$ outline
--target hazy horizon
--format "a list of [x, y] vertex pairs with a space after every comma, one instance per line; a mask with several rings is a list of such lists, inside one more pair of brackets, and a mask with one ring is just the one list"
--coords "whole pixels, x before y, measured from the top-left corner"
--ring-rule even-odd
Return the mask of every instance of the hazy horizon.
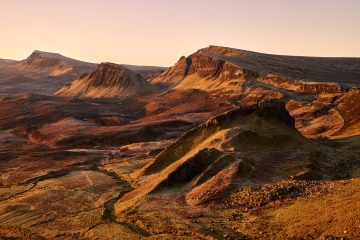
[[163, 0], [147, 1], [143, 0], [133, 1], [126, 0], [118, 1], [112, 0], [100, 1], [96, 0], [88, 1], [83, 0], [75, 1], [66, 0], [56, 3], [43, 0], [26, 1], [14, 0], [0, 0], [0, 58], [17, 60], [24, 59], [35, 50], [60, 53], [65, 56], [89, 62], [108, 62], [141, 65], [171, 66], [180, 56], [190, 54], [200, 48], [216, 45], [272, 54], [335, 57], [360, 57], [360, 33], [359, 29], [360, 17], [360, 2], [355, 0], [337, 1], [333, 0], [303, 1], [279, 0], [273, 1], [265, 0], [247, 1], [225, 0], [221, 2], [210, 0], [172, 2]]

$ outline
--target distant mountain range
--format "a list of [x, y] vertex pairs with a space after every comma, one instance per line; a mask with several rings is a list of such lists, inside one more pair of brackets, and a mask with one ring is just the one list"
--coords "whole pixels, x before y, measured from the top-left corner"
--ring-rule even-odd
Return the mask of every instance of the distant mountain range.
[[[63, 86], [70, 83], [84, 74], [92, 72], [96, 68], [97, 64], [85, 62], [66, 57], [56, 53], [43, 52], [36, 50], [27, 58], [20, 61], [0, 59], [0, 95], [5, 95], [26, 92], [49, 95], [60, 89]], [[161, 67], [126, 65], [122, 65], [145, 78], [149, 78], [165, 69]]]

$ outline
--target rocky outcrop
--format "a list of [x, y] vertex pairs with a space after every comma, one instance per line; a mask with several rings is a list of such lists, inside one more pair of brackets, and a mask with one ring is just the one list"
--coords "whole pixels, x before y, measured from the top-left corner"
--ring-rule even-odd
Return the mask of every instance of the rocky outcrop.
[[258, 81], [267, 84], [274, 86], [278, 88], [296, 92], [300, 93], [315, 94], [330, 93], [330, 94], [343, 92], [342, 91], [344, 90], [339, 85], [335, 83], [325, 82], [305, 82], [301, 80], [295, 80], [287, 77], [283, 77], [275, 76], [271, 74], [269, 74], [266, 76], [258, 78]]
[[151, 80], [152, 85], [153, 84], [163, 84], [174, 85], [180, 82], [187, 74], [190, 62], [190, 59], [185, 57], [186, 56], [182, 56], [175, 65], [169, 68]]
[[257, 76], [257, 74], [247, 69], [241, 68], [231, 63], [208, 55], [202, 50], [201, 50], [190, 56], [191, 62], [187, 75], [198, 74], [202, 78], [215, 79], [219, 79], [222, 81], [229, 81], [229, 80], [241, 78], [245, 76]]
[[360, 97], [360, 92], [357, 88], [353, 88], [345, 92], [332, 94], [321, 94], [310, 101], [301, 101], [301, 99], [296, 100], [296, 98], [289, 100], [286, 106], [292, 117], [294, 117], [296, 121], [296, 127], [305, 137], [310, 138], [326, 137], [329, 138], [341, 138], [359, 135], [360, 133], [360, 122], [359, 118], [360, 114], [360, 107], [356, 103]]
[[[204, 123], [196, 127], [185, 133], [180, 137], [170, 146], [159, 154], [154, 162], [146, 169], [146, 173], [149, 174], [159, 171], [176, 160], [181, 158], [186, 153], [191, 150], [191, 145], [183, 144], [185, 142], [193, 136], [197, 135], [201, 135], [202, 131], [205, 129], [210, 132], [215, 131], [221, 125], [233, 120], [237, 116], [245, 116], [254, 113], [261, 117], [265, 119], [274, 119], [279, 120], [292, 127], [295, 128], [295, 121], [288, 112], [285, 107], [285, 102], [273, 100], [269, 100], [250, 106], [242, 107], [232, 110], [226, 112], [210, 119]], [[203, 137], [206, 138], [206, 135]]]
[[186, 72], [186, 76], [189, 75], [194, 74], [198, 74], [199, 77], [204, 78], [211, 78], [211, 77], [215, 78], [219, 76], [221, 70], [224, 63], [224, 61], [204, 55], [201, 51], [199, 51], [189, 56], [188, 60], [190, 63], [188, 67], [188, 71]]
[[253, 72], [250, 70], [240, 68], [233, 64], [223, 60], [207, 55], [205, 51], [202, 49], [193, 54], [188, 57], [181, 57], [175, 65], [155, 78], [151, 80], [151, 83], [156, 84], [166, 84], [172, 86], [176, 86], [177, 89], [199, 89], [209, 91], [223, 91], [240, 93], [242, 84], [247, 77], [257, 76], [257, 73]]
[[285, 90], [308, 94], [335, 93], [341, 92], [350, 85], [359, 84], [357, 80], [360, 76], [360, 72], [356, 69], [360, 62], [358, 58], [335, 58], [297, 57], [265, 54], [242, 50], [215, 46], [211, 46], [207, 48], [201, 49], [187, 57], [182, 56], [176, 64], [161, 74], [151, 80], [151, 83], [184, 89], [198, 89], [205, 90], [209, 92], [231, 92], [237, 94], [241, 93], [243, 84], [256, 79], [261, 83]]
[[143, 95], [152, 92], [153, 88], [148, 82], [133, 72], [119, 65], [108, 63], [102, 63], [91, 73], [82, 75], [81, 77], [69, 85], [64, 87], [54, 94], [60, 96], [71, 96], [93, 98], [101, 98], [124, 97], [136, 95]]
[[344, 120], [345, 123], [343, 127], [331, 137], [341, 138], [353, 136], [360, 135], [360, 106], [359, 102], [360, 96], [360, 89], [354, 87], [340, 96], [335, 102], [336, 107], [339, 113]]
[[246, 90], [243, 94], [243, 98], [241, 99], [240, 104], [245, 106], [249, 106], [268, 100], [272, 100], [277, 99], [279, 100], [285, 97], [284, 96], [283, 94], [277, 91], [261, 88], [263, 87], [257, 87], [255, 88], [250, 88]]
[[[185, 133], [156, 156], [154, 161], [143, 169], [141, 179], [134, 185], [138, 187], [118, 201], [115, 208], [117, 214], [130, 211], [150, 194], [165, 192], [174, 188], [179, 189], [184, 193], [187, 203], [193, 205], [201, 204], [218, 198], [225, 197], [233, 191], [239, 188], [243, 179], [256, 183], [270, 180], [274, 178], [287, 178], [302, 172], [309, 167], [309, 148], [311, 144], [297, 132], [294, 126], [294, 120], [285, 109], [285, 103], [280, 101], [265, 101], [256, 105], [235, 109], [219, 115]], [[266, 151], [258, 156], [259, 147]]]

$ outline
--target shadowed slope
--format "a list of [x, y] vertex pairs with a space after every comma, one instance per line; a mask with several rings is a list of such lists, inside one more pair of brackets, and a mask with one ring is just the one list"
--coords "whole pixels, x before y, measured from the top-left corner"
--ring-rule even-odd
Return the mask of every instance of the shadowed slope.
[[199, 204], [222, 196], [242, 181], [249, 181], [255, 183], [271, 182], [297, 175], [301, 177], [317, 177], [312, 166], [310, 154], [314, 145], [311, 141], [307, 140], [294, 129], [294, 122], [285, 109], [283, 103], [271, 102], [265, 102], [258, 105], [238, 109], [224, 113], [189, 131], [182, 136], [174, 143], [161, 152], [151, 164], [144, 169], [144, 176], [140, 179], [136, 189], [126, 195], [117, 203], [116, 208], [119, 213], [135, 206], [149, 194], [161, 190], [174, 188], [178, 191], [187, 193], [188, 204]]

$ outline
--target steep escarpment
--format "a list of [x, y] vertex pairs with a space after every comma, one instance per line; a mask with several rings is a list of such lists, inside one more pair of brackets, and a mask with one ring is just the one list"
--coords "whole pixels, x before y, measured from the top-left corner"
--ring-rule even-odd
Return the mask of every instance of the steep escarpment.
[[175, 188], [180, 192], [186, 195], [187, 203], [192, 205], [200, 204], [221, 197], [225, 196], [235, 189], [241, 186], [240, 182], [245, 181], [256, 183], [269, 182], [294, 176], [301, 178], [308, 177], [317, 178], [316, 168], [310, 157], [312, 149], [317, 145], [305, 139], [294, 127], [294, 121], [285, 109], [284, 103], [275, 101], [267, 101], [257, 105], [230, 111], [215, 117], [203, 124], [194, 128], [183, 135], [174, 143], [161, 152], [150, 165], [145, 168], [138, 184], [134, 184], [137, 188], [120, 199], [116, 206], [117, 211], [122, 212], [139, 204], [149, 193], [166, 191]]
[[55, 95], [62, 96], [72, 96], [90, 98], [101, 98], [124, 97], [136, 95], [143, 95], [152, 92], [153, 88], [149, 83], [140, 76], [130, 70], [118, 65], [110, 63], [102, 63], [91, 73], [82, 75], [80, 78], [56, 92]]
[[[146, 173], [150, 173], [161, 170], [163, 167], [168, 165], [172, 163], [172, 159], [175, 160], [182, 157], [184, 153], [188, 152], [192, 149], [192, 145], [185, 145], [184, 142], [187, 142], [187, 139], [191, 139], [193, 135], [198, 135], [207, 138], [206, 133], [204, 136], [203, 132], [204, 128], [208, 133], [211, 133], [218, 130], [218, 126], [222, 125], [234, 120], [238, 117], [243, 117], [247, 116], [251, 114], [255, 114], [265, 119], [277, 119], [291, 127], [295, 127], [295, 121], [289, 114], [286, 110], [283, 102], [271, 101], [266, 101], [251, 106], [243, 107], [228, 111], [215, 117], [210, 119], [204, 123], [197, 127], [185, 133], [172, 145], [162, 152], [157, 156], [156, 161], [146, 169]], [[204, 139], [198, 139], [197, 142], [202, 142]]]
[[190, 56], [191, 63], [188, 68], [187, 74], [183, 80], [177, 84], [176, 89], [189, 89], [193, 88], [200, 89], [212, 92], [216, 92], [233, 93], [237, 94], [241, 93], [242, 89], [242, 85], [245, 81], [254, 78], [258, 74], [249, 70], [240, 68], [233, 64], [207, 55], [200, 51]]
[[195, 53], [187, 57], [181, 57], [177, 63], [172, 67], [158, 76], [151, 80], [151, 83], [156, 84], [162, 84], [171, 86], [177, 89], [199, 89], [213, 92], [220, 91], [239, 93], [241, 92], [241, 86], [246, 78], [257, 76], [257, 74], [246, 69], [242, 69], [233, 64], [214, 57], [208, 56], [204, 50], [200, 50]]
[[360, 88], [353, 88], [348, 91], [340, 96], [340, 97], [336, 99], [335, 104], [339, 112], [344, 120], [344, 126], [332, 137], [341, 138], [353, 136], [360, 135], [360, 106], [359, 102], [360, 96]]
[[[211, 46], [201, 49], [187, 57], [183, 57], [172, 67], [150, 81], [155, 84], [164, 84], [176, 89], [199, 89], [207, 92], [215, 98], [224, 97], [228, 99], [232, 98], [231, 103], [235, 105], [250, 106], [271, 99], [282, 99], [288, 102], [291, 109], [291, 114], [296, 120], [296, 127], [307, 137], [315, 138], [320, 137], [340, 137], [340, 129], [343, 133], [348, 125], [354, 122], [357, 117], [352, 114], [347, 121], [344, 112], [339, 108], [337, 99], [344, 95], [349, 96], [355, 94], [348, 94], [351, 85], [354, 89], [358, 89], [360, 76], [359, 67], [360, 62], [359, 58], [334, 58], [304, 57], [273, 55], [217, 46]], [[357, 135], [357, 131], [352, 128], [351, 133]]]
[[334, 58], [302, 57], [284, 56], [258, 53], [254, 52], [223, 47], [211, 46], [210, 47], [201, 49], [187, 57], [182, 56], [176, 64], [151, 80], [152, 84], [179, 89], [199, 89], [219, 94], [241, 94], [248, 88], [260, 86], [273, 90], [281, 89], [279, 90], [307, 94], [319, 94], [326, 93], [333, 94], [342, 92], [350, 87], [359, 85], [360, 71], [358, 70], [360, 65], [360, 59], [356, 58]]
[[339, 84], [330, 82], [305, 82], [302, 80], [295, 80], [288, 77], [280, 77], [269, 74], [267, 76], [261, 77], [257, 79], [259, 82], [271, 85], [277, 88], [295, 92], [300, 93], [312, 94], [316, 94], [329, 93], [329, 94], [340, 93], [344, 90], [342, 88]]
[[188, 69], [190, 64], [191, 64], [191, 59], [187, 58], [184, 56], [182, 56], [175, 65], [169, 68], [162, 73], [152, 79], [151, 80], [152, 83], [156, 85], [158, 84], [171, 85], [175, 85], [183, 79], [187, 74]]
[[327, 137], [333, 139], [360, 135], [359, 120], [360, 106], [356, 103], [360, 97], [358, 88], [352, 88], [347, 91], [339, 93], [330, 93], [315, 95], [309, 98], [301, 96], [291, 98], [287, 103], [287, 108], [290, 113], [296, 120], [296, 128], [305, 136], [309, 138]]

